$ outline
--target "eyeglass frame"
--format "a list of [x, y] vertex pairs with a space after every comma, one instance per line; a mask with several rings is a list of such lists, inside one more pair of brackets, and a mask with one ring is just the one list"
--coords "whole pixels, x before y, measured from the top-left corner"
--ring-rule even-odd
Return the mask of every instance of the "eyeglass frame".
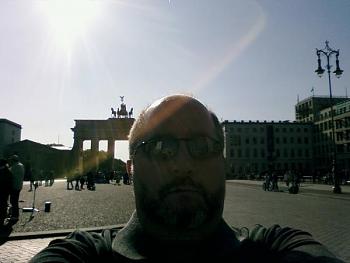
[[[184, 141], [186, 146], [186, 148], [191, 157], [197, 159], [202, 159], [207, 158], [211, 156], [217, 156], [223, 153], [224, 147], [224, 146], [223, 142], [218, 139], [214, 138], [210, 136], [200, 135], [202, 136], [195, 136], [188, 138], [178, 138], [171, 136], [164, 136], [154, 137], [144, 141], [137, 143], [133, 150], [132, 154], [130, 156], [131, 159], [133, 159], [139, 149], [146, 146], [146, 145], [151, 143], [168, 139], [169, 140], [175, 141], [177, 142], [176, 151], [172, 157], [176, 156], [178, 154], [180, 143], [180, 141]], [[217, 150], [212, 150], [211, 152], [208, 150], [206, 155], [200, 156], [201, 155], [196, 156], [192, 154], [194, 153], [190, 150], [189, 141], [193, 141], [196, 138], [205, 138], [208, 143], [208, 138], [212, 143], [212, 147], [215, 146], [214, 143], [217, 143], [219, 146]], [[157, 158], [157, 155], [144, 151], [143, 152], [148, 156]], [[210, 145], [206, 144], [210, 147]]]

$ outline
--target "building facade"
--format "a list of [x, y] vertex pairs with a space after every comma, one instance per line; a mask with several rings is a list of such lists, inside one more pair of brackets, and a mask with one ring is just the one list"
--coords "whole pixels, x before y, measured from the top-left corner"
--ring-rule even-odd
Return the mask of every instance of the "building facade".
[[[346, 179], [348, 177], [350, 168], [350, 99], [346, 97], [334, 97], [332, 101], [333, 103], [333, 123], [332, 122], [332, 116], [330, 98], [328, 97], [310, 97], [296, 104], [295, 108], [296, 118], [297, 122], [303, 122], [310, 121], [314, 124], [313, 143], [314, 162], [316, 171], [322, 174], [324, 174], [331, 171], [332, 164], [335, 154], [335, 158], [338, 172], [342, 173]], [[333, 138], [333, 125], [335, 135]]]
[[3, 152], [5, 147], [10, 144], [17, 142], [21, 140], [21, 125], [6, 119], [0, 119], [0, 157], [3, 157]]
[[[334, 116], [333, 115], [334, 122], [332, 125], [331, 110], [331, 108], [326, 108], [320, 111], [315, 120], [314, 124], [315, 126], [314, 141], [315, 163], [317, 163], [320, 170], [326, 171], [331, 167], [333, 156], [333, 145], [335, 145], [335, 152], [338, 170], [348, 175], [350, 167], [350, 100], [335, 104], [333, 108]], [[334, 126], [335, 138], [333, 138], [332, 129], [333, 124]]]
[[[34, 177], [38, 178], [40, 171], [46, 173], [49, 171], [53, 171], [56, 178], [58, 177], [62, 178], [71, 172], [73, 164], [72, 163], [72, 155], [70, 150], [59, 150], [52, 147], [29, 140], [23, 140], [7, 145], [4, 149], [4, 156], [8, 158], [15, 154], [19, 156], [20, 161], [24, 164], [26, 168], [30, 166], [32, 170]], [[24, 178], [27, 180], [30, 178]]]
[[[297, 122], [314, 122], [318, 119], [320, 111], [324, 109], [332, 107], [331, 106], [331, 102], [329, 97], [325, 96], [313, 96], [305, 99], [299, 102], [295, 105], [295, 118]], [[332, 102], [333, 100], [333, 104], [335, 104], [343, 102], [348, 100], [347, 97], [333, 97]]]
[[240, 121], [224, 121], [222, 124], [224, 129], [225, 143], [224, 155], [226, 159], [227, 167], [227, 178], [245, 177], [248, 175], [256, 175], [264, 173], [270, 168], [282, 174], [287, 170], [293, 170], [305, 174], [310, 174], [313, 169], [313, 154], [312, 150], [313, 128], [312, 123], [303, 123], [284, 121], [272, 122], [262, 121], [264, 122]]

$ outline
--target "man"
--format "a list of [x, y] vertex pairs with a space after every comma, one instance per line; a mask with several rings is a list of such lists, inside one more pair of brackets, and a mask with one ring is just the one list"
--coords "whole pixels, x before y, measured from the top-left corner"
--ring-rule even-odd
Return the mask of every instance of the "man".
[[12, 212], [10, 220], [15, 222], [18, 221], [19, 213], [19, 205], [18, 205], [20, 193], [22, 189], [23, 185], [24, 175], [25, 171], [24, 166], [19, 160], [18, 156], [14, 154], [11, 158], [11, 165], [10, 170], [12, 174], [12, 185], [10, 195], [10, 202], [12, 207], [11, 210]]
[[133, 171], [136, 210], [127, 224], [112, 241], [110, 233], [106, 231], [101, 235], [75, 231], [65, 239], [53, 241], [49, 246], [33, 258], [31, 262], [193, 262], [308, 262], [342, 262], [334, 257], [327, 249], [312, 238], [308, 233], [290, 228], [282, 228], [276, 225], [270, 228], [258, 226], [252, 230], [246, 238], [241, 238], [240, 233], [227, 225], [222, 217], [225, 193], [225, 167], [223, 155], [224, 138], [222, 129], [217, 117], [196, 99], [183, 95], [173, 95], [157, 101], [143, 111], [131, 129], [129, 137], [131, 162], [128, 168]]
[[7, 216], [8, 198], [10, 193], [11, 185], [11, 178], [12, 176], [10, 171], [9, 168], [7, 160], [1, 158], [0, 161], [0, 231], [4, 224], [4, 220]]

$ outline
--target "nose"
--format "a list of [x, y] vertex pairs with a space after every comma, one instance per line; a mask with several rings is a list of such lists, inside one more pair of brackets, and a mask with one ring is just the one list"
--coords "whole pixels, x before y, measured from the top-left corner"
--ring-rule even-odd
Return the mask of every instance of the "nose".
[[180, 141], [179, 148], [177, 153], [174, 157], [172, 161], [172, 168], [171, 166], [172, 171], [175, 175], [182, 176], [188, 176], [193, 174], [195, 168], [194, 166], [193, 159], [188, 150], [184, 141]]

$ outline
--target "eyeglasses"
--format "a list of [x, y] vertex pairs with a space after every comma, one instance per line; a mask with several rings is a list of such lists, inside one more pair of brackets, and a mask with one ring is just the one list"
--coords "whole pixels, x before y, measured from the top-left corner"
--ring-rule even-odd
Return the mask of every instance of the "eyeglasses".
[[160, 159], [166, 160], [172, 158], [177, 154], [179, 149], [180, 141], [184, 141], [186, 145], [187, 149], [189, 153], [192, 157], [197, 159], [204, 158], [212, 156], [216, 156], [223, 152], [223, 144], [219, 141], [215, 139], [205, 136], [198, 136], [191, 138], [180, 138], [166, 137], [154, 138], [147, 141], [143, 141], [136, 146], [133, 155], [134, 157], [136, 153], [140, 148], [146, 154], [155, 158]]

